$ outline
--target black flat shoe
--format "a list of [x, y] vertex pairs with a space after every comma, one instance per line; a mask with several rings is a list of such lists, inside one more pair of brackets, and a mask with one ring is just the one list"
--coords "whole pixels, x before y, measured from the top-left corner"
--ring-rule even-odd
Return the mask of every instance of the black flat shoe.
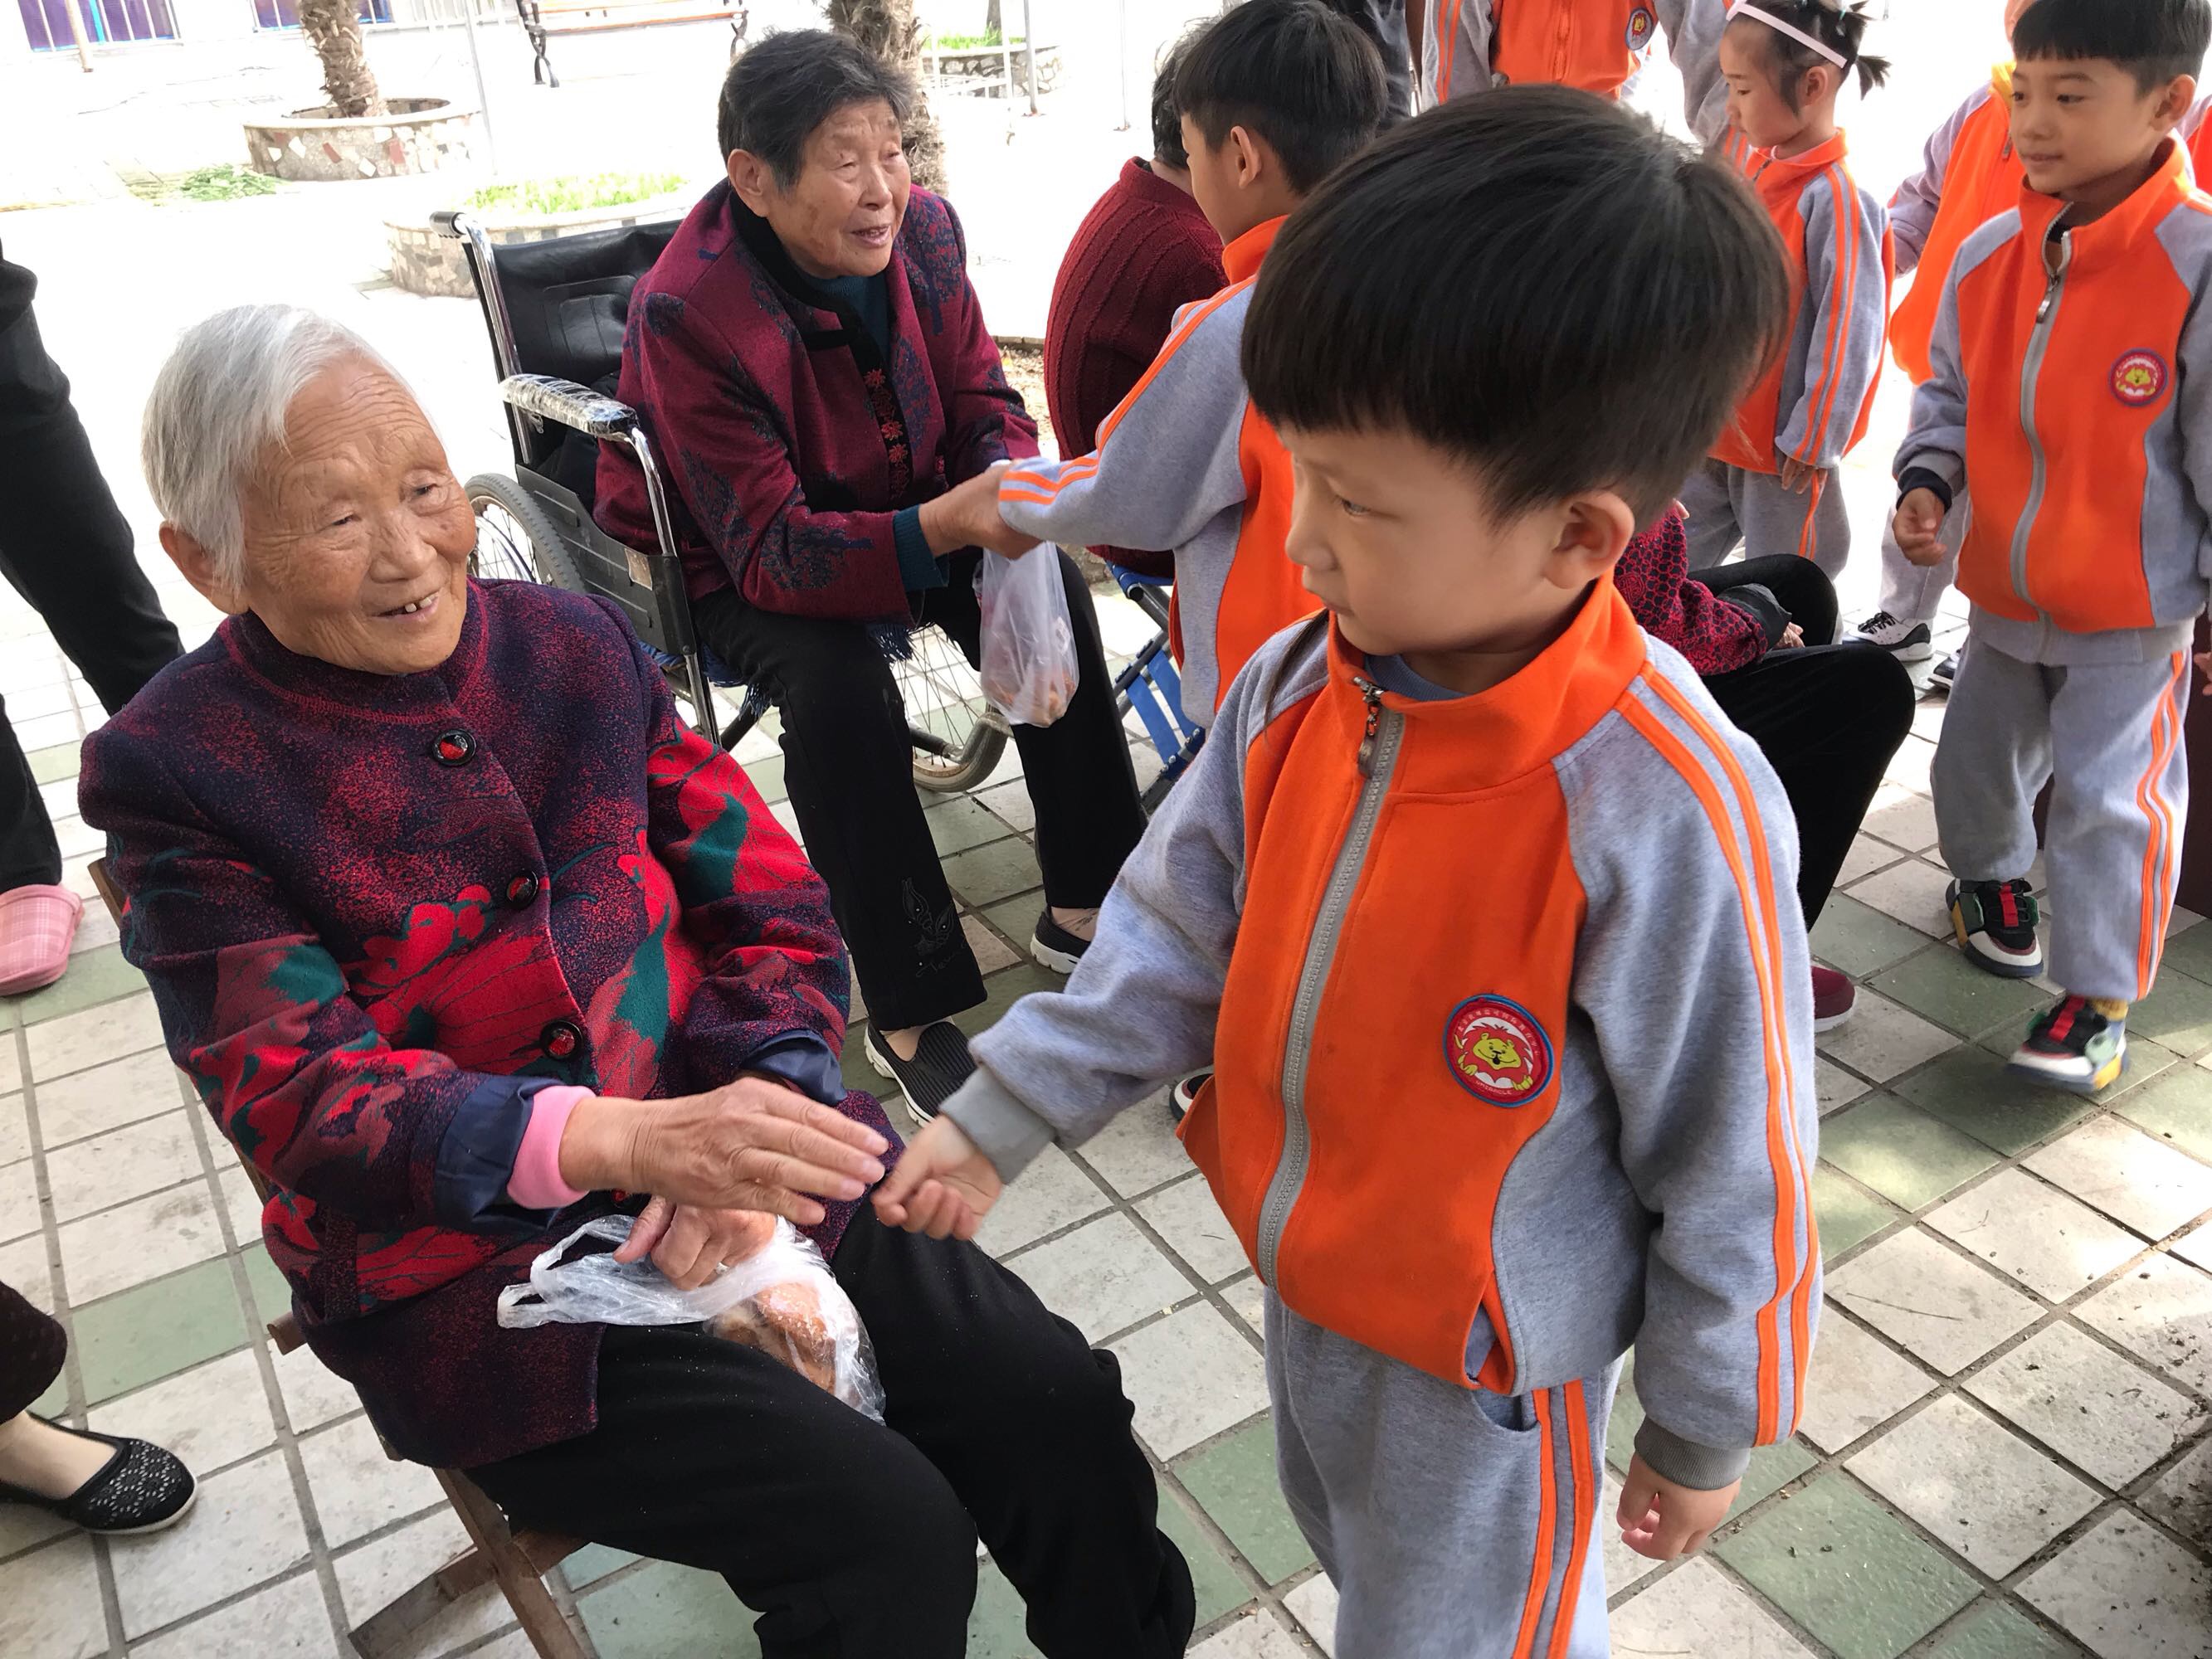
[[1058, 924], [1048, 906], [1040, 915], [1029, 948], [1033, 960], [1048, 969], [1063, 975], [1072, 975], [1083, 958], [1091, 942]]
[[114, 1437], [48, 1423], [63, 1432], [106, 1444], [116, 1449], [107, 1462], [70, 1496], [57, 1499], [0, 1481], [0, 1501], [40, 1508], [88, 1531], [113, 1535], [151, 1533], [175, 1524], [190, 1510], [198, 1493], [194, 1478], [179, 1460], [166, 1449], [141, 1439]]
[[934, 1119], [942, 1105], [975, 1070], [964, 1036], [952, 1022], [939, 1020], [923, 1028], [914, 1060], [900, 1059], [872, 1024], [864, 1042], [866, 1057], [878, 1073], [897, 1085], [914, 1118], [924, 1126]]

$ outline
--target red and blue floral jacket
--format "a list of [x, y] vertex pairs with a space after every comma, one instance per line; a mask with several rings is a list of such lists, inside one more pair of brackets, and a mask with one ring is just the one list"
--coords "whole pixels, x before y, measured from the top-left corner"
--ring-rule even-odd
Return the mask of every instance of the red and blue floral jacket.
[[[964, 237], [950, 204], [924, 190], [914, 190], [884, 276], [887, 330], [883, 342], [839, 293], [800, 272], [766, 222], [750, 212], [723, 180], [696, 204], [629, 299], [617, 396], [638, 410], [672, 485], [670, 508], [692, 597], [729, 587], [763, 611], [900, 624], [910, 615], [909, 592], [943, 581], [911, 510], [999, 461], [1036, 455], [1036, 425], [1009, 383], [967, 272]], [[626, 447], [600, 446], [594, 515], [609, 534], [636, 548], [655, 544], [641, 471]]]
[[[478, 1464], [584, 1432], [592, 1425], [599, 1327], [497, 1328], [493, 1304], [551, 1238], [615, 1201], [600, 1193], [560, 1213], [520, 1211], [504, 1193], [536, 1090], [558, 1081], [639, 1099], [694, 1092], [763, 1069], [889, 1133], [877, 1103], [838, 1081], [849, 975], [824, 888], [733, 759], [680, 723], [660, 676], [611, 605], [530, 583], [474, 583], [458, 647], [438, 671], [392, 678], [360, 673], [292, 654], [249, 614], [166, 670], [86, 744], [80, 801], [87, 821], [108, 832], [112, 869], [128, 901], [123, 949], [150, 979], [170, 1049], [232, 1142], [273, 1185], [264, 1234], [318, 1355], [358, 1387], [377, 1426], [403, 1455], [437, 1465]], [[832, 1250], [852, 1206], [836, 1205], [817, 1238]]]

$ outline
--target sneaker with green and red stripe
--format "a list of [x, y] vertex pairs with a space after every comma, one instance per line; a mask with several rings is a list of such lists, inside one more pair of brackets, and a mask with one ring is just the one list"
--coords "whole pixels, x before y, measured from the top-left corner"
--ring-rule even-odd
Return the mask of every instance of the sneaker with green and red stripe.
[[2034, 1024], [2026, 1042], [2011, 1055], [2010, 1067], [2051, 1087], [2083, 1094], [2096, 1093], [2116, 1081], [2124, 1070], [2126, 1057], [2125, 1021], [2109, 1018], [2086, 998], [2069, 994]]
[[2037, 902], [2025, 880], [1951, 882], [1947, 890], [1947, 903], [1956, 937], [1966, 958], [1992, 974], [2007, 978], [2032, 978], [2043, 971], [2044, 957], [2036, 931], [2039, 915]]

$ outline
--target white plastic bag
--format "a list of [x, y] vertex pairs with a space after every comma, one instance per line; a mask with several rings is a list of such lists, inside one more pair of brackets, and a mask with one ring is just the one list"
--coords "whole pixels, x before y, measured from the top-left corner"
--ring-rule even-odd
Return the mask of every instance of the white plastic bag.
[[501, 1291], [496, 1321], [503, 1328], [531, 1328], [550, 1322], [645, 1326], [704, 1323], [711, 1334], [761, 1349], [877, 1422], [882, 1422], [883, 1395], [869, 1340], [856, 1310], [814, 1243], [781, 1219], [767, 1245], [693, 1291], [679, 1290], [647, 1259], [618, 1264], [611, 1253], [592, 1253], [562, 1265], [562, 1258], [584, 1239], [623, 1243], [633, 1224], [629, 1217], [611, 1214], [587, 1222], [532, 1261], [529, 1281]]
[[1051, 725], [1065, 713], [1077, 689], [1079, 671], [1071, 621], [1056, 550], [1048, 543], [1018, 560], [986, 550], [976, 574], [976, 591], [981, 617], [980, 680], [986, 697], [1012, 722], [1040, 726]]

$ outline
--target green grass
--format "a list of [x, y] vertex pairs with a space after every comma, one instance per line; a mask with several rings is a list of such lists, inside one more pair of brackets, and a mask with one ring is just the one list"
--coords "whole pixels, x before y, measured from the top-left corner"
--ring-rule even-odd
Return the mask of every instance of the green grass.
[[228, 164], [204, 167], [183, 175], [141, 175], [130, 180], [130, 189], [142, 199], [158, 204], [180, 198], [200, 202], [224, 201], [276, 193], [280, 186], [276, 179], [242, 166]]
[[926, 48], [940, 52], [953, 52], [996, 48], [1004, 44], [1024, 45], [1024, 37], [1013, 37], [1011, 42], [1002, 41], [1000, 32], [994, 30], [974, 34], [937, 34], [925, 37]]
[[684, 181], [684, 174], [670, 173], [609, 173], [569, 176], [489, 185], [473, 192], [467, 205], [481, 210], [502, 210], [525, 215], [550, 215], [650, 200], [680, 189]]

